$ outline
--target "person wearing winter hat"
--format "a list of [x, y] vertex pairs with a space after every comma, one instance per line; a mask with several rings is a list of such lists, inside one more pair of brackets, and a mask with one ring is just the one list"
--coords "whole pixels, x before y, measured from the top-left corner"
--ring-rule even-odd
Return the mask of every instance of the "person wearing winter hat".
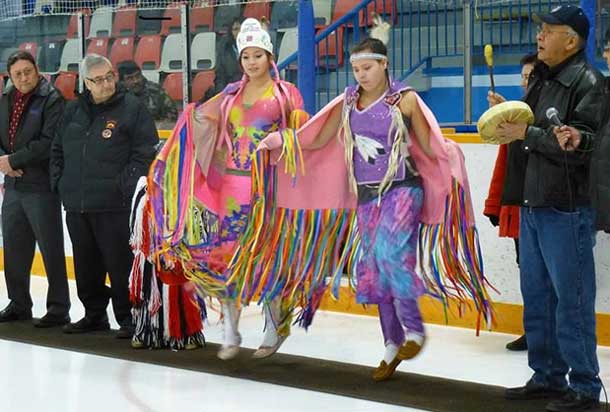
[[[180, 265], [184, 270], [186, 277], [195, 282], [201, 295], [221, 299], [224, 324], [224, 339], [217, 356], [224, 360], [233, 358], [238, 354], [241, 342], [238, 326], [241, 305], [248, 303], [253, 296], [246, 293], [262, 282], [259, 274], [252, 272], [248, 278], [234, 278], [230, 263], [240, 243], [241, 236], [247, 229], [251, 206], [252, 181], [251, 176], [257, 145], [269, 132], [293, 128], [309, 117], [303, 110], [303, 99], [297, 88], [292, 84], [281, 80], [274, 59], [272, 41], [257, 19], [249, 18], [243, 22], [236, 40], [239, 61], [244, 74], [240, 81], [228, 84], [223, 91], [202, 104], [192, 104], [186, 107], [171, 137], [159, 154], [150, 171], [149, 185], [152, 219], [153, 254], [160, 255], [165, 266]], [[254, 357], [259, 358], [273, 355], [290, 332], [291, 314], [293, 309], [284, 297], [285, 289], [264, 298], [266, 329], [264, 340]], [[154, 213], [164, 210], [178, 210], [182, 212], [165, 218]], [[168, 232], [175, 233], [174, 237], [168, 238]], [[300, 296], [296, 293], [289, 297], [295, 299]], [[175, 227], [185, 228], [176, 232]]]

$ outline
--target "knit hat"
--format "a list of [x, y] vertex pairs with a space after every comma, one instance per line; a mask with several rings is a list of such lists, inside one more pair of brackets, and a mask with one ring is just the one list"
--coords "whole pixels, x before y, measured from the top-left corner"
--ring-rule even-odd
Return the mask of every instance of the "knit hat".
[[272, 54], [273, 54], [273, 45], [272, 45], [269, 33], [263, 29], [260, 22], [253, 18], [247, 18], [241, 25], [240, 31], [237, 37], [236, 41], [239, 55], [245, 48], [252, 47], [258, 47]]

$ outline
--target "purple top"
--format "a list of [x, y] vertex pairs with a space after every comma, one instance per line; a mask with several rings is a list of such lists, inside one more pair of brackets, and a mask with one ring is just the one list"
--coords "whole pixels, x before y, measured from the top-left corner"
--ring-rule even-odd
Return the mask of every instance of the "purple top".
[[[386, 175], [394, 136], [388, 137], [388, 133], [392, 123], [392, 107], [398, 104], [402, 92], [411, 89], [399, 82], [392, 82], [387, 92], [376, 101], [363, 110], [357, 109], [357, 103], [359, 96], [357, 86], [349, 86], [345, 92], [347, 105], [352, 107], [350, 114], [350, 126], [354, 141], [354, 174], [358, 184], [379, 184]], [[393, 181], [401, 181], [406, 179], [409, 173], [405, 165], [405, 159], [401, 157], [399, 167]]]

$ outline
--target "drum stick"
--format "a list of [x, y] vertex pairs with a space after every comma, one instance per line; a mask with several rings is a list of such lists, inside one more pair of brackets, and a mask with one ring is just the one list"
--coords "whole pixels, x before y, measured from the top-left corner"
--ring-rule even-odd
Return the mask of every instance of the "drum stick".
[[491, 44], [487, 44], [484, 48], [484, 55], [486, 63], [488, 67], [490, 78], [491, 86], [491, 90], [495, 95], [495, 85], [493, 73], [493, 48]]

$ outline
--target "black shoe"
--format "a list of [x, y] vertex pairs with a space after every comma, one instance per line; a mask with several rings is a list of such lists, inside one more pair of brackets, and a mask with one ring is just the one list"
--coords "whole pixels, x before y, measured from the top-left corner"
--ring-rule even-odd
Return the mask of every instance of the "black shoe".
[[527, 349], [527, 342], [526, 337], [527, 336], [523, 335], [517, 339], [506, 344], [506, 349], [510, 351], [526, 351]]
[[27, 320], [31, 320], [32, 316], [31, 311], [21, 311], [17, 309], [13, 304], [9, 304], [6, 308], [0, 311], [0, 323], [7, 322]]
[[505, 398], [511, 400], [527, 400], [534, 399], [557, 398], [564, 396], [566, 393], [566, 389], [559, 389], [549, 388], [548, 386], [535, 383], [530, 379], [525, 386], [512, 388], [507, 388], [505, 391]]
[[600, 405], [599, 399], [588, 397], [586, 395], [580, 394], [570, 389], [566, 393], [562, 398], [550, 402], [546, 407], [546, 411], [557, 412], [567, 412], [590, 411], [599, 411]]
[[63, 332], [69, 334], [74, 334], [87, 333], [97, 331], [102, 331], [109, 330], [110, 326], [107, 317], [99, 318], [90, 318], [86, 316], [77, 322], [68, 324], [63, 328]]
[[34, 319], [33, 323], [35, 327], [40, 328], [49, 328], [58, 326], [62, 326], [70, 323], [70, 319], [69, 315], [60, 316], [47, 313], [44, 317], [38, 319]]
[[121, 326], [119, 330], [117, 332], [115, 337], [118, 339], [132, 339], [133, 336], [135, 332], [135, 328], [132, 326]]

